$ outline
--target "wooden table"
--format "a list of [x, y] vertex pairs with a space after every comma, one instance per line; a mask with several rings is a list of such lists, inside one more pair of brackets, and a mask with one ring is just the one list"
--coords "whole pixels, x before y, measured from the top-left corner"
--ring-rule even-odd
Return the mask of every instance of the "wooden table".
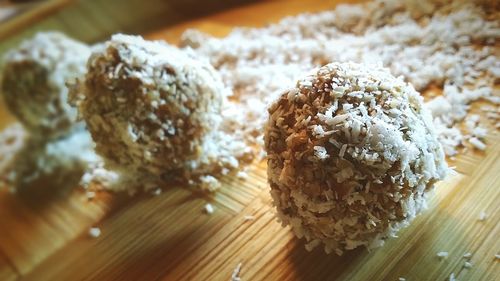
[[[419, 216], [410, 227], [400, 232], [399, 238], [389, 240], [385, 246], [371, 252], [361, 249], [350, 252], [341, 257], [325, 254], [319, 249], [310, 253], [304, 250], [302, 241], [296, 239], [288, 228], [282, 228], [275, 218], [266, 181], [265, 163], [257, 163], [252, 166], [247, 180], [226, 178], [220, 192], [209, 195], [178, 186], [168, 188], [160, 196], [144, 195], [132, 198], [122, 194], [98, 193], [94, 200], [89, 201], [82, 190], [76, 189], [68, 193], [54, 192], [56, 187], [46, 186], [41, 194], [18, 196], [0, 190], [0, 280], [229, 280], [234, 268], [241, 262], [241, 280], [398, 280], [399, 276], [411, 280], [446, 280], [452, 272], [461, 280], [500, 280], [500, 265], [495, 256], [500, 250], [500, 185], [500, 133], [492, 128], [487, 139], [488, 147], [485, 152], [470, 151], [449, 162], [459, 172], [439, 185], [428, 210]], [[184, 28], [193, 27], [217, 35], [223, 35], [236, 25], [258, 26], [298, 12], [323, 10], [334, 6], [333, 1], [287, 1], [287, 3], [267, 2], [244, 7], [186, 23], [149, 34], [147, 38], [163, 38], [175, 43]], [[14, 120], [1, 107], [0, 112], [0, 127]], [[103, 234], [97, 238], [89, 238], [88, 231], [91, 226], [99, 226]], [[206, 202], [212, 202], [216, 211], [211, 215], [204, 214], [203, 209]], [[472, 253], [472, 268], [465, 268], [463, 255], [467, 252]], [[449, 252], [449, 258], [441, 260], [435, 254], [441, 251]], [[489, 216], [485, 221], [477, 221], [481, 210]], [[255, 220], [244, 220], [247, 215], [255, 216]]]

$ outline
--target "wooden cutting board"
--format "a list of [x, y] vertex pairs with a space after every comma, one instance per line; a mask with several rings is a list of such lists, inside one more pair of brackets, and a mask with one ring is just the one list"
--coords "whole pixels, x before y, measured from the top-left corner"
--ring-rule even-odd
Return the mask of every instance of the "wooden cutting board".
[[[440, 183], [428, 209], [415, 220], [411, 226], [400, 232], [399, 238], [389, 240], [384, 247], [368, 252], [361, 248], [341, 256], [325, 255], [320, 248], [310, 253], [304, 250], [302, 241], [296, 239], [288, 228], [282, 228], [275, 218], [266, 181], [265, 163], [255, 163], [250, 169], [248, 180], [225, 178], [223, 186], [216, 194], [205, 194], [179, 186], [168, 187], [160, 196], [144, 195], [132, 198], [123, 194], [115, 195], [101, 192], [90, 202], [80, 188], [63, 193], [53, 186], [41, 186], [37, 194], [15, 195], [0, 190], [0, 280], [229, 280], [235, 267], [241, 262], [240, 278], [246, 280], [397, 280], [400, 276], [410, 280], [447, 280], [452, 272], [460, 280], [500, 280], [500, 265], [494, 254], [500, 253], [500, 133], [491, 127], [487, 141], [488, 147], [485, 152], [468, 151], [449, 164], [456, 167], [457, 174]], [[224, 35], [235, 25], [260, 26], [286, 16], [306, 11], [316, 11], [332, 8], [335, 2], [314, 0], [316, 1], [265, 2], [222, 13], [155, 32], [145, 37], [166, 40], [175, 43], [186, 28], [197, 28], [215, 35]], [[0, 105], [0, 128], [14, 120], [6, 114], [5, 107]], [[88, 229], [96, 225], [103, 231], [99, 238], [89, 238]], [[209, 216], [202, 211], [207, 201], [214, 206], [215, 212]], [[471, 252], [472, 268], [465, 268], [463, 254]], [[441, 260], [435, 254], [441, 251], [449, 252], [448, 258]], [[478, 220], [481, 210], [489, 215], [485, 221]], [[253, 216], [255, 220], [245, 220], [245, 216]]]

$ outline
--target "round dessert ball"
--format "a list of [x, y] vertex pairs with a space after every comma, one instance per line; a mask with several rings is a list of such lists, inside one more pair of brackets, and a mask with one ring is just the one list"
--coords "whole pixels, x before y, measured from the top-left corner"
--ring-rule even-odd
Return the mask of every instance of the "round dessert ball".
[[99, 49], [93, 52], [87, 64], [87, 73], [71, 90], [72, 101], [78, 108], [80, 116], [84, 119], [96, 145], [96, 150], [105, 160], [108, 167], [125, 173], [161, 176], [183, 168], [201, 156], [203, 142], [208, 133], [220, 123], [220, 113], [225, 91], [221, 78], [209, 63], [198, 59], [193, 54], [178, 49], [159, 41], [147, 41], [138, 36], [130, 36], [118, 34], [114, 36]]
[[68, 134], [76, 126], [76, 110], [67, 103], [68, 90], [64, 83], [85, 72], [86, 62], [90, 54], [90, 47], [73, 40], [60, 33], [54, 32], [38, 33], [35, 37], [21, 43], [19, 47], [8, 52], [3, 59], [3, 74], [1, 78], [1, 91], [8, 108], [20, 121], [29, 132], [32, 137], [39, 137], [45, 139], [57, 138]]
[[268, 175], [272, 197], [283, 225], [290, 225], [296, 235], [307, 240], [306, 248], [310, 249], [322, 244], [328, 254], [333, 251], [339, 254], [362, 245], [370, 248], [382, 245], [385, 238], [392, 236], [402, 227], [406, 226], [426, 204], [426, 194], [436, 182], [444, 178], [448, 170], [442, 147], [438, 142], [430, 114], [423, 106], [423, 100], [411, 85], [393, 76], [384, 68], [351, 63], [331, 63], [320, 68], [314, 73], [297, 82], [295, 87], [285, 91], [269, 108], [269, 118], [265, 133], [265, 145], [268, 155]]

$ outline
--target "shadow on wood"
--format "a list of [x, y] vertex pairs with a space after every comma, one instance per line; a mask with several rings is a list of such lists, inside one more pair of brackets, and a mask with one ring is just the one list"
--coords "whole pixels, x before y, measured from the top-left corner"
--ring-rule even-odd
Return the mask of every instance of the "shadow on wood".
[[324, 281], [329, 280], [340, 280], [360, 261], [362, 256], [366, 256], [368, 253], [365, 248], [360, 248], [344, 253], [343, 256], [339, 256], [334, 253], [327, 255], [324, 251], [321, 246], [316, 247], [313, 251], [309, 252], [304, 248], [304, 240], [295, 238], [291, 242], [293, 245], [289, 257], [293, 265], [292, 272], [295, 276], [290, 276], [288, 279], [309, 281], [316, 280], [320, 280]]

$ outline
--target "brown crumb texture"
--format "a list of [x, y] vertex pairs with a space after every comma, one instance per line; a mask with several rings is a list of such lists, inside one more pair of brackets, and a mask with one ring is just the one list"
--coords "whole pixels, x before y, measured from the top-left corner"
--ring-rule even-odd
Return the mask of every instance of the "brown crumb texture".
[[25, 41], [17, 48], [10, 51], [3, 58], [1, 82], [1, 91], [4, 99], [9, 109], [21, 122], [33, 138], [53, 139], [66, 135], [73, 130], [76, 124], [76, 111], [67, 102], [68, 89], [65, 85], [66, 81], [84, 73], [86, 61], [90, 54], [90, 47], [79, 42], [73, 40], [60, 33], [54, 32], [38, 33], [32, 38]]
[[285, 91], [269, 108], [269, 118], [265, 132], [265, 145], [268, 155], [268, 175], [273, 199], [283, 224], [291, 226], [297, 236], [307, 239], [306, 248], [310, 249], [322, 243], [327, 253], [334, 251], [338, 253], [361, 246], [374, 247], [382, 245], [384, 239], [395, 235], [398, 230], [408, 224], [426, 205], [426, 192], [432, 189], [435, 182], [444, 178], [448, 170], [442, 147], [438, 141], [430, 113], [423, 106], [423, 99], [411, 85], [391, 75], [389, 71], [376, 65], [366, 65], [351, 63], [331, 63], [298, 81], [295, 87]]

